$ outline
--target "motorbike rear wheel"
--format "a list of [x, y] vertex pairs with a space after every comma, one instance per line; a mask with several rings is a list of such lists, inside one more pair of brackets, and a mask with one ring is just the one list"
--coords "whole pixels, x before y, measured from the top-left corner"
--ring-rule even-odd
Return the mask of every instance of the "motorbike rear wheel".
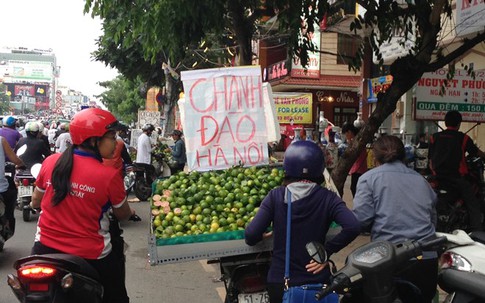
[[149, 183], [143, 178], [136, 180], [134, 191], [136, 197], [141, 201], [147, 201], [150, 196], [151, 196], [152, 191], [151, 184], [147, 184]]
[[27, 208], [24, 208], [22, 211], [23, 217], [23, 221], [25, 222], [29, 222], [31, 219], [31, 210]]

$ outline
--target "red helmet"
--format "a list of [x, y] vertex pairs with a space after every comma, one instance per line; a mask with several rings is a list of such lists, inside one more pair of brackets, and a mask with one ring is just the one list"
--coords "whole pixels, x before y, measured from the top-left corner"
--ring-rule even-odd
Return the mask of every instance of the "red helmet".
[[107, 132], [111, 130], [116, 130], [119, 123], [115, 117], [110, 112], [97, 108], [88, 108], [76, 113], [71, 121], [69, 130], [73, 144], [78, 145], [82, 143], [87, 139], [91, 137], [102, 137]]

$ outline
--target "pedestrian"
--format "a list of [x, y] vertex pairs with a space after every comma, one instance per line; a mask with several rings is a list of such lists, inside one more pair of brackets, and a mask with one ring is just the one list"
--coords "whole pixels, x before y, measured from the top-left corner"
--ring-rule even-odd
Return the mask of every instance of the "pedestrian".
[[125, 128], [120, 124], [119, 128], [115, 130], [117, 130], [116, 137], [116, 146], [112, 158], [103, 158], [103, 163], [105, 166], [109, 166], [113, 167], [119, 171], [121, 178], [124, 178], [125, 172], [125, 166], [130, 166], [133, 164], [125, 143], [121, 137], [119, 136], [120, 132]]
[[[325, 167], [323, 151], [312, 141], [298, 141], [291, 144], [285, 152], [283, 166], [285, 173], [283, 185], [270, 191], [262, 202], [259, 210], [254, 218], [245, 229], [245, 240], [248, 245], [255, 245], [266, 237], [273, 236], [273, 255], [267, 278], [267, 288], [271, 303], [280, 303], [283, 297], [285, 270], [285, 254], [288, 200], [291, 199], [291, 236], [290, 263], [291, 278], [288, 286], [295, 286], [314, 283], [329, 283], [330, 273], [327, 263], [321, 264], [314, 262], [307, 252], [305, 246], [309, 242], [316, 241], [325, 244], [326, 251], [329, 256], [339, 251], [355, 239], [359, 233], [359, 224], [352, 212], [348, 209], [344, 201], [334, 193], [319, 185], [324, 181], [323, 172]], [[339, 234], [325, 243], [326, 234], [333, 221], [343, 227]], [[268, 227], [272, 227], [272, 231], [267, 233]]]
[[482, 212], [480, 202], [476, 195], [472, 183], [467, 179], [468, 169], [465, 158], [467, 154], [471, 156], [478, 156], [485, 159], [485, 153], [478, 148], [470, 137], [459, 130], [462, 120], [462, 115], [457, 111], [448, 111], [445, 116], [445, 120], [446, 130], [433, 134], [430, 139], [429, 152], [429, 163], [432, 173], [436, 176], [438, 181], [442, 187], [452, 192], [458, 193], [463, 200], [468, 212], [470, 224], [470, 231], [480, 231], [483, 229], [482, 224]]
[[[138, 137], [137, 142], [137, 151], [135, 163], [139, 166], [141, 166], [146, 170], [148, 179], [148, 184], [151, 184], [156, 178], [154, 166], [151, 163], [151, 154], [154, 149], [152, 146], [150, 138], [155, 128], [152, 124], [145, 124], [142, 128], [142, 134]], [[143, 174], [143, 172], [137, 172], [137, 174]]]
[[71, 135], [69, 132], [69, 124], [65, 123], [62, 126], [62, 130], [55, 141], [55, 144], [56, 152], [61, 153], [63, 153], [68, 147], [72, 145], [72, 142]]
[[[351, 183], [350, 187], [351, 191], [353, 197], [355, 197], [357, 184], [359, 179], [362, 174], [366, 172], [368, 168], [367, 165], [367, 152], [365, 148], [360, 154], [352, 166], [349, 172], [351, 179]], [[355, 137], [360, 130], [351, 123], [345, 123], [342, 128], [342, 133], [345, 134], [346, 139], [348, 148], [351, 145]]]
[[37, 178], [32, 200], [32, 207], [41, 209], [35, 241], [32, 251], [33, 254], [64, 253], [83, 257], [100, 274], [100, 281], [104, 288], [103, 303], [122, 303], [129, 302], [126, 290], [121, 263], [113, 251], [110, 243], [111, 237], [109, 231], [109, 210], [112, 209], [114, 216], [119, 220], [125, 220], [135, 214], [127, 202], [123, 183], [116, 169], [102, 165], [102, 158], [112, 157], [116, 144], [115, 130], [118, 122], [114, 116], [107, 111], [96, 108], [90, 108], [79, 112], [73, 117], [70, 127], [73, 145], [69, 146], [65, 152], [51, 155], [44, 162]]
[[183, 171], [186, 163], [187, 162], [186, 153], [185, 143], [182, 139], [182, 135], [183, 135], [182, 131], [178, 130], [173, 130], [172, 135], [171, 133], [172, 138], [174, 141], [174, 145], [171, 150], [172, 156], [173, 159], [175, 163], [171, 168], [171, 173], [174, 174], [180, 171]]
[[[376, 167], [363, 174], [359, 179], [356, 194], [353, 200], [353, 211], [360, 223], [363, 232], [370, 232], [371, 241], [389, 241], [395, 244], [410, 240], [429, 240], [435, 237], [436, 212], [435, 208], [436, 200], [436, 195], [430, 185], [420, 174], [404, 165], [405, 151], [402, 141], [397, 136], [382, 136], [373, 143], [373, 151]], [[420, 289], [425, 302], [431, 302], [435, 295], [437, 284], [438, 264], [437, 253], [433, 251], [424, 251], [422, 260], [411, 259], [403, 269], [397, 273], [396, 277], [410, 282]]]

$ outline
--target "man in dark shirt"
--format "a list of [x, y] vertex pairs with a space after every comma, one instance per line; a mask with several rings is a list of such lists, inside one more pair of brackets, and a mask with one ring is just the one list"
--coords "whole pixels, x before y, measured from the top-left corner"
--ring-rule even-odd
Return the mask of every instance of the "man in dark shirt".
[[464, 177], [468, 174], [468, 170], [465, 157], [467, 153], [471, 156], [479, 156], [485, 159], [485, 153], [477, 147], [469, 136], [459, 131], [462, 120], [461, 114], [457, 111], [449, 111], [445, 116], [445, 120], [446, 130], [436, 133], [430, 138], [429, 152], [430, 166], [433, 174], [437, 176], [438, 180], [444, 182], [449, 189], [459, 192], [467, 208], [470, 219], [470, 231], [482, 230], [481, 219], [482, 214], [480, 202], [476, 196], [471, 183]]

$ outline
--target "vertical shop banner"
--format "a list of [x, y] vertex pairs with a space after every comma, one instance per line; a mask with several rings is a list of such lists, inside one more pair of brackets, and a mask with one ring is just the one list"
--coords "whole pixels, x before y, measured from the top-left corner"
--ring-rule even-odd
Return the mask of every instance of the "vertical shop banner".
[[187, 163], [190, 170], [202, 171], [224, 169], [237, 165], [252, 166], [268, 164], [267, 136], [263, 87], [261, 79], [261, 70], [259, 66], [242, 67], [198, 70], [182, 72], [181, 76], [184, 88], [185, 98], [179, 101], [187, 155]]
[[417, 82], [415, 111], [417, 120], [427, 120], [442, 121], [447, 111], [456, 110], [462, 114], [463, 121], [472, 122], [485, 122], [485, 70], [475, 70], [475, 78], [468, 76], [466, 71], [462, 70], [456, 70], [453, 79], [449, 80], [446, 86], [443, 94], [440, 94], [441, 87], [446, 82], [448, 70], [444, 69], [438, 69], [437, 71], [423, 74], [422, 78]]
[[292, 118], [295, 124], [312, 124], [312, 93], [278, 93], [274, 92], [273, 94], [278, 120], [280, 124], [288, 124]]

